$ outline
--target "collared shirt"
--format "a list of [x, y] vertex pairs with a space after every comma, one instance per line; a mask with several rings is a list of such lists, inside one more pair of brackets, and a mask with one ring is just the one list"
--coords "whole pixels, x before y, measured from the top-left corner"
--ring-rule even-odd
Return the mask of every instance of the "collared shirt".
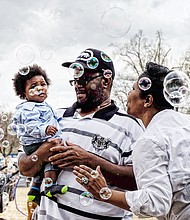
[[159, 219], [182, 220], [186, 220], [190, 218], [190, 116], [171, 110], [163, 110], [155, 115], [149, 124], [146, 130], [134, 145], [134, 150], [132, 154], [133, 162], [133, 167], [138, 187], [139, 190], [131, 192], [130, 191], [126, 192], [126, 199], [135, 215], [142, 216], [153, 216]]
[[[27, 101], [26, 101], [22, 103], [18, 105], [17, 104], [16, 110], [13, 116], [13, 122], [17, 127], [17, 135], [20, 141], [20, 144], [25, 145], [30, 145], [36, 143], [42, 142], [53, 136], [48, 136], [45, 132], [48, 125], [52, 125], [57, 127], [59, 131], [58, 117], [55, 114], [52, 108], [49, 104], [45, 102], [39, 103]], [[58, 133], [57, 131], [56, 136], [58, 136], [59, 132]]]
[[[143, 130], [137, 121], [137, 120], [129, 116], [124, 112], [119, 110], [112, 101], [111, 105], [92, 114], [82, 117], [77, 113], [75, 104], [70, 108], [66, 109], [61, 109], [58, 111], [58, 115], [63, 117], [60, 123], [63, 138], [75, 144], [80, 146], [86, 150], [99, 156], [115, 164], [123, 166], [132, 164], [131, 157], [130, 157], [132, 149], [131, 148], [132, 143], [136, 141], [138, 137], [142, 134]], [[67, 168], [67, 169], [62, 170], [57, 180], [58, 184], [63, 184], [68, 185], [69, 189], [64, 195], [57, 195], [57, 202], [43, 196], [39, 210], [39, 220], [48, 220], [52, 219], [57, 220], [75, 220], [106, 219], [121, 219], [124, 215], [124, 210], [110, 204], [104, 203], [93, 198], [93, 203], [87, 207], [80, 201], [80, 196], [86, 189], [76, 181], [76, 176], [72, 174], [72, 170]], [[116, 189], [115, 185], [110, 187]]]

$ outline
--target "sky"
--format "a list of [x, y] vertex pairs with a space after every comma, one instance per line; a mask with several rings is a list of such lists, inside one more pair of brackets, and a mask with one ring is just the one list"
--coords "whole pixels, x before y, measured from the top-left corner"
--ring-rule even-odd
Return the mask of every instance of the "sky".
[[52, 83], [49, 89], [49, 93], [47, 101], [53, 108], [68, 107], [75, 101], [75, 96], [74, 89], [69, 85], [68, 81], [71, 77], [68, 72], [67, 68], [62, 68], [61, 63], [68, 61], [74, 61], [79, 54], [87, 48], [96, 48], [104, 51], [112, 58], [115, 65], [116, 73], [119, 69], [119, 64], [114, 62], [109, 45], [112, 43], [122, 43], [129, 39], [133, 36], [141, 29], [147, 37], [154, 39], [156, 31], [160, 30], [163, 32], [164, 40], [172, 47], [172, 53], [177, 56], [189, 47], [190, 43], [189, 39], [190, 35], [190, 2], [186, 0], [177, 1], [173, 0], [98, 0], [94, 1], [86, 0], [4, 0], [0, 0], [0, 100], [0, 106], [1, 110], [5, 111], [9, 110], [14, 111], [16, 105], [22, 102], [15, 94], [12, 83], [13, 75], [17, 72], [19, 68], [36, 63], [45, 69]]

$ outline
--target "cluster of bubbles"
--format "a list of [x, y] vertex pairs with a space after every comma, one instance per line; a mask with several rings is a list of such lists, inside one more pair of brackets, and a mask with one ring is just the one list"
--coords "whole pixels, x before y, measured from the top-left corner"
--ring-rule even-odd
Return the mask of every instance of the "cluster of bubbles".
[[[36, 57], [36, 52], [32, 46], [28, 45], [23, 45], [19, 47], [16, 52], [16, 56], [17, 60], [21, 65], [20, 69], [22, 69], [22, 66], [28, 65], [32, 63]], [[52, 58], [52, 50], [47, 48], [48, 49], [44, 48], [43, 48], [39, 50], [39, 54], [41, 59], [46, 60], [48, 60]], [[27, 70], [26, 71], [27, 73]]]
[[[6, 130], [8, 134], [13, 136], [17, 134], [18, 130], [21, 133], [25, 133], [26, 129], [26, 126], [24, 124], [20, 124], [16, 125], [11, 123], [11, 124], [8, 125], [6, 129]], [[4, 129], [0, 127], [0, 141], [2, 141], [1, 146], [3, 148], [8, 148], [10, 144], [8, 140], [3, 138], [5, 137], [5, 133]], [[2, 116], [4, 120], [6, 117], [4, 116], [6, 115]]]
[[40, 95], [42, 92], [47, 91], [47, 86], [42, 86], [44, 87], [40, 86], [35, 86], [35, 87], [29, 90], [29, 94], [32, 96], [36, 95]]
[[[172, 70], [174, 71], [169, 72], [164, 79], [163, 86], [163, 93], [165, 98], [172, 106], [177, 107], [184, 106], [186, 103], [190, 94], [190, 80], [189, 78], [184, 72], [176, 70]], [[151, 80], [147, 77], [143, 77], [138, 81], [138, 85], [141, 90], [146, 91], [150, 89], [152, 84]]]
[[183, 72], [176, 70], [174, 70], [167, 74], [167, 75], [164, 80], [164, 88], [163, 93], [165, 98], [171, 105], [175, 107], [179, 107], [185, 104], [190, 93], [190, 80], [188, 76]]

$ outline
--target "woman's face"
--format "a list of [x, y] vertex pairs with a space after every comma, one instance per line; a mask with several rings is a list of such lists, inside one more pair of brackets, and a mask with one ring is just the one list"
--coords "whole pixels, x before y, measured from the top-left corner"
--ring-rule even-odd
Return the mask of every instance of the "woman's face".
[[145, 109], [144, 106], [144, 98], [143, 100], [140, 96], [140, 90], [138, 86], [137, 82], [135, 82], [132, 89], [128, 94], [127, 103], [127, 110], [128, 114], [141, 119], [143, 113]]

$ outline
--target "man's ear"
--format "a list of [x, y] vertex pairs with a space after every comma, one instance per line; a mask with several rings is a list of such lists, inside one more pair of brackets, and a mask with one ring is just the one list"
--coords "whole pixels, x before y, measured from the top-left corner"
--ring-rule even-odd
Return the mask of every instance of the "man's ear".
[[148, 107], [147, 108], [151, 107], [151, 106], [153, 102], [153, 96], [151, 95], [147, 95], [147, 96], [144, 103], [144, 107]]
[[103, 77], [103, 84], [106, 88], [107, 87], [110, 81], [110, 79]]

